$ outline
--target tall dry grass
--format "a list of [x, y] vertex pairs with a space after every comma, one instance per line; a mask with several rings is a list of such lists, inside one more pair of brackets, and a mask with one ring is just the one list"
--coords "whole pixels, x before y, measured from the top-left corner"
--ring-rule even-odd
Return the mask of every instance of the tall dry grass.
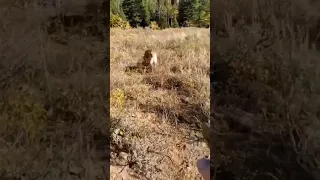
[[[281, 1], [249, 1], [245, 0], [237, 1], [230, 0], [212, 2], [213, 11], [211, 15], [214, 19], [212, 27], [214, 32], [213, 57], [213, 72], [212, 81], [215, 92], [216, 109], [215, 120], [213, 124], [217, 136], [213, 140], [213, 146], [216, 151], [216, 158], [221, 160], [217, 163], [220, 168], [238, 177], [256, 178], [261, 179], [271, 176], [275, 179], [319, 179], [319, 162], [320, 138], [319, 131], [320, 87], [319, 74], [320, 66], [317, 36], [318, 32], [319, 12], [316, 8], [316, 2]], [[253, 166], [256, 162], [260, 165]]]
[[[24, 6], [9, 2], [0, 6], [1, 21], [0, 38], [1, 43], [0, 48], [1, 55], [0, 70], [1, 99], [0, 110], [0, 179], [108, 179], [106, 170], [109, 166], [106, 161], [109, 144], [108, 123], [105, 118], [107, 111], [106, 107], [107, 101], [107, 86], [106, 81], [107, 73], [101, 63], [105, 61], [106, 52], [105, 48], [107, 44], [96, 37], [85, 37], [81, 35], [58, 31], [54, 34], [48, 35], [43, 25], [49, 18], [46, 13], [47, 9], [25, 2]], [[63, 43], [56, 39], [64, 39]], [[75, 29], [80, 27], [71, 27]]]
[[[208, 155], [209, 151], [202, 137], [200, 122], [209, 120], [210, 103], [209, 76], [210, 38], [208, 29], [187, 28], [185, 29], [171, 29], [155, 31], [151, 30], [135, 29], [127, 30], [111, 29], [110, 43], [110, 76], [111, 82], [110, 86], [111, 98], [111, 129], [113, 134], [111, 140], [111, 178], [117, 179], [123, 177], [132, 180], [134, 175], [139, 179], [200, 179], [195, 165], [196, 159]], [[154, 73], [141, 73], [133, 71], [126, 71], [126, 67], [133, 66], [140, 61], [146, 49], [152, 49], [158, 54], [159, 66]], [[118, 134], [120, 129], [124, 131], [124, 137]], [[123, 171], [117, 165], [126, 165]]]

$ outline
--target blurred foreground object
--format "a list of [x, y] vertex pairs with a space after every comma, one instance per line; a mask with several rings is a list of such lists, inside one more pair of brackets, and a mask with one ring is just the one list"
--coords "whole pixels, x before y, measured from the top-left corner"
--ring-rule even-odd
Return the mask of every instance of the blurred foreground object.
[[205, 158], [201, 158], [203, 159], [199, 159], [197, 162], [197, 167], [199, 171], [199, 172], [202, 176], [204, 180], [210, 180], [210, 160]]
[[202, 129], [203, 137], [205, 138], [206, 142], [210, 149], [210, 121], [208, 122], [202, 123]]

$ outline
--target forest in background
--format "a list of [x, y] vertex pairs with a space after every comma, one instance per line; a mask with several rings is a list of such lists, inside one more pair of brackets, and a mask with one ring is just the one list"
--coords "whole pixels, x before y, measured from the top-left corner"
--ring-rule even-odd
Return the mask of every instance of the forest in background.
[[172, 28], [179, 27], [210, 27], [210, 0], [111, 0], [110, 4], [111, 24], [110, 22], [111, 27], [120, 27], [124, 28], [133, 27], [144, 27], [149, 26], [154, 29], [160, 28], [162, 29], [172, 27]]

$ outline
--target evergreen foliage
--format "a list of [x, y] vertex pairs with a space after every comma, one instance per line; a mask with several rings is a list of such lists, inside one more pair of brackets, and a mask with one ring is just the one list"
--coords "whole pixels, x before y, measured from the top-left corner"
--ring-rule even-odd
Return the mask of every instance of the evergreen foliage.
[[110, 11], [115, 17], [120, 18], [124, 21], [128, 21], [131, 27], [146, 26], [150, 26], [153, 21], [159, 25], [159, 28], [177, 27], [181, 26], [188, 27], [192, 26], [199, 27], [208, 27], [210, 24], [210, 1], [208, 0], [146, 0], [110, 0]]

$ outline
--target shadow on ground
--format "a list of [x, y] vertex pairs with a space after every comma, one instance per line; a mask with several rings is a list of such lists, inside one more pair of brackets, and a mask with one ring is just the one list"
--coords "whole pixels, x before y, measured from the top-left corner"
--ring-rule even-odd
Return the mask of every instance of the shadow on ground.
[[191, 88], [180, 79], [176, 77], [172, 76], [166, 77], [163, 79], [159, 78], [159, 76], [151, 76], [153, 75], [144, 77], [144, 82], [149, 85], [151, 85], [154, 90], [167, 90], [176, 93], [178, 97], [178, 102], [175, 102], [175, 106], [170, 107], [160, 103], [148, 104], [140, 104], [139, 106], [143, 111], [156, 113], [161, 120], [165, 114], [166, 118], [172, 120], [171, 123], [178, 125], [178, 124], [182, 125], [186, 125], [194, 129], [201, 129], [201, 122], [206, 122], [210, 117], [204, 112], [203, 108], [203, 104], [198, 103], [192, 101], [192, 96], [194, 89]]
[[146, 67], [145, 67], [138, 65], [131, 65], [133, 66], [129, 66], [125, 67], [125, 70], [123, 70], [127, 73], [139, 73], [141, 74], [146, 72]]

